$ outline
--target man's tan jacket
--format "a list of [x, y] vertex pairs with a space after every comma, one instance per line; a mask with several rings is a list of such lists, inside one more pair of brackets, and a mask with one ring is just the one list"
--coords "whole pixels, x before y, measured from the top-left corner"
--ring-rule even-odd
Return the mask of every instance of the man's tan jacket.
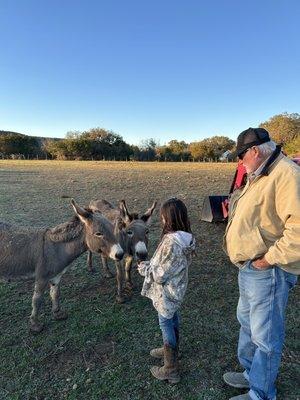
[[232, 262], [240, 267], [247, 261], [256, 259], [264, 255], [266, 260], [272, 265], [277, 265], [288, 272], [300, 275], [300, 168], [281, 153], [268, 169], [268, 175], [258, 175], [250, 184], [248, 181], [243, 191], [237, 196], [233, 196], [230, 206], [230, 211], [228, 223], [224, 236], [223, 247]]

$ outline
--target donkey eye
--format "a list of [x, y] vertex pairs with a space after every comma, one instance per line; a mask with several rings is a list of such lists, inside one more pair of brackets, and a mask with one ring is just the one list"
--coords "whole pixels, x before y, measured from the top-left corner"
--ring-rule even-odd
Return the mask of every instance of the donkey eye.
[[101, 232], [97, 232], [93, 234], [98, 237], [102, 237], [103, 235], [103, 233]]
[[133, 236], [133, 231], [129, 230], [127, 232], [128, 237], [129, 236]]

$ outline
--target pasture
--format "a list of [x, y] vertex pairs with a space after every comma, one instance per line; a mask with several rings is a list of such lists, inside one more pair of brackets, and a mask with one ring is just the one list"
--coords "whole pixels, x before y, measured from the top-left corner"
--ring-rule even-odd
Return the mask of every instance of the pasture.
[[[77, 259], [62, 279], [62, 302], [69, 315], [66, 321], [52, 321], [50, 301], [47, 291], [42, 312], [46, 328], [41, 334], [34, 336], [28, 333], [28, 317], [31, 311], [32, 282], [0, 283], [0, 399], [19, 400], [57, 400], [62, 399], [111, 400], [167, 399], [178, 400], [224, 400], [241, 392], [225, 386], [222, 381], [224, 371], [238, 368], [236, 353], [238, 329], [235, 313], [238, 298], [237, 271], [227, 259], [221, 248], [221, 241], [225, 225], [200, 222], [199, 216], [204, 196], [208, 194], [227, 194], [235, 168], [234, 164], [187, 163], [146, 163], [27, 161], [1, 161], [0, 163], [0, 220], [22, 226], [52, 227], [71, 218], [73, 213], [70, 201], [71, 196], [81, 205], [87, 205], [91, 199], [104, 198], [115, 203], [122, 198], [126, 199], [129, 210], [143, 212], [156, 200], [160, 202], [175, 194], [186, 202], [197, 241], [197, 255], [190, 270], [190, 280], [187, 294], [181, 310], [181, 348], [183, 356], [181, 362], [182, 382], [173, 386], [155, 380], [150, 376], [149, 367], [157, 362], [150, 359], [149, 350], [162, 342], [156, 314], [149, 300], [139, 295], [142, 279], [133, 268], [133, 279], [136, 286], [132, 299], [124, 304], [115, 304], [116, 279], [105, 279], [98, 261], [96, 274], [88, 274], [86, 267], [86, 253]], [[299, 400], [299, 362], [300, 350], [299, 327], [300, 313], [298, 296], [300, 291], [299, 284], [291, 294], [287, 314], [287, 336], [278, 383], [278, 400]], [[150, 256], [158, 242], [161, 231], [156, 210], [150, 229]], [[115, 271], [114, 264], [110, 262], [111, 271]]]

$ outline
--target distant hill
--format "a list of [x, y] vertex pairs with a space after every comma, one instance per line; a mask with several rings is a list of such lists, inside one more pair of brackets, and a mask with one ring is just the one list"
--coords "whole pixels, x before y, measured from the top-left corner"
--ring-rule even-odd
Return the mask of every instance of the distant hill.
[[26, 135], [16, 132], [15, 132], [0, 130], [0, 135], [15, 135], [26, 136]]
[[45, 141], [50, 139], [53, 140], [58, 141], [63, 139], [61, 138], [56, 138], [42, 137], [26, 135], [18, 132], [14, 132], [10, 131], [0, 130], [0, 136], [3, 135], [8, 135], [6, 136], [13, 135], [26, 136], [32, 138], [33, 138], [40, 144], [38, 145], [42, 145]]

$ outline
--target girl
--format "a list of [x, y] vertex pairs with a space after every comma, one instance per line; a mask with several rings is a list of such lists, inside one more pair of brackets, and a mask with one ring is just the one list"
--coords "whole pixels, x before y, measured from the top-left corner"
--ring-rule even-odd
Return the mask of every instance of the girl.
[[162, 205], [160, 212], [160, 217], [162, 225], [162, 231], [161, 240], [159, 245], [150, 261], [139, 262], [138, 267], [138, 271], [145, 278], [141, 294], [151, 299], [154, 307], [158, 313], [159, 324], [162, 334], [164, 347], [151, 350], [151, 356], [164, 359], [164, 365], [160, 368], [156, 366], [151, 368], [151, 372], [154, 377], [160, 380], [166, 380], [170, 383], [176, 383], [180, 381], [178, 366], [179, 328], [179, 321], [178, 310], [182, 302], [187, 287], [188, 277], [188, 268], [191, 262], [191, 256], [195, 248], [195, 240], [191, 232], [186, 206], [182, 201], [176, 198], [171, 198]]

